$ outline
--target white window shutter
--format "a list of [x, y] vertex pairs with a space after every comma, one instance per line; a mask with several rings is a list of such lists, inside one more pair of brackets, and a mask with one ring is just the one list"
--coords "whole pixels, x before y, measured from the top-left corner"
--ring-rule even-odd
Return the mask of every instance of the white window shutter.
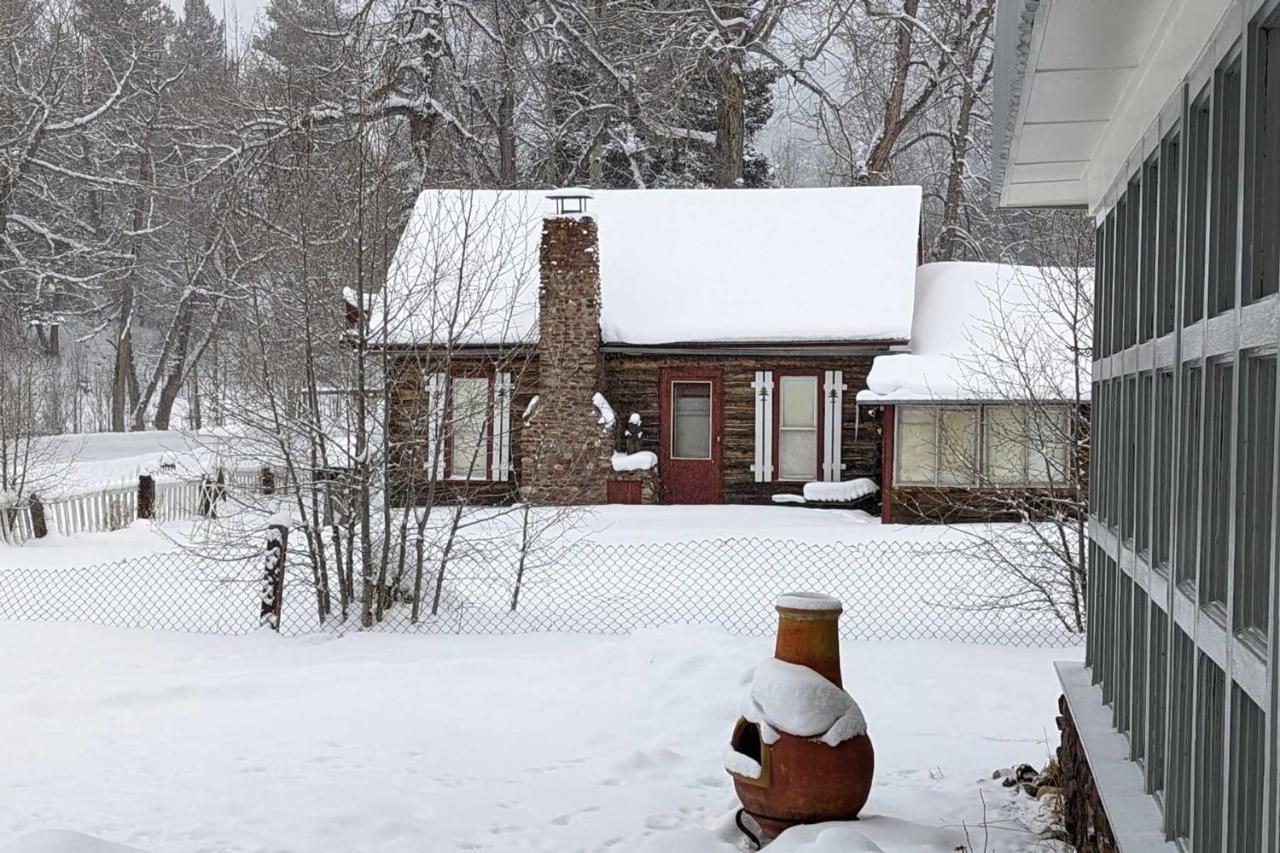
[[506, 481], [510, 475], [510, 426], [511, 376], [510, 372], [502, 371], [495, 375], [493, 394], [493, 412], [491, 454], [491, 478], [496, 481]]
[[754, 426], [755, 430], [753, 473], [755, 482], [770, 482], [773, 478], [773, 407], [772, 402], [774, 383], [772, 371], [757, 371], [752, 386], [755, 402]]
[[433, 476], [440, 479], [445, 465], [443, 444], [442, 446], [445, 406], [445, 395], [447, 391], [447, 383], [445, 373], [429, 373], [427, 379], [429, 418], [427, 433], [426, 464], [429, 469], [433, 468]]
[[841, 480], [844, 466], [842, 462], [842, 418], [843, 392], [847, 389], [843, 382], [842, 370], [825, 371], [823, 418], [824, 431], [823, 480], [837, 482]]

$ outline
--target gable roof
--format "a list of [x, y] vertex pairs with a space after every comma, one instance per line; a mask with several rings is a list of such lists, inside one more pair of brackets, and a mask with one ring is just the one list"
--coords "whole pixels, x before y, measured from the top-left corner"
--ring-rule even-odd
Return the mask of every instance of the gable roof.
[[[922, 192], [917, 186], [863, 188], [735, 190], [596, 190], [587, 210], [598, 224], [602, 295], [601, 330], [604, 343], [636, 345], [729, 342], [903, 341], [909, 336]], [[552, 210], [545, 191], [427, 190], [420, 194], [386, 276], [387, 344], [486, 345], [536, 342], [541, 220]], [[381, 305], [374, 311], [375, 331], [381, 327]]]
[[862, 404], [939, 401], [1022, 400], [1073, 400], [1077, 378], [1083, 377], [1085, 398], [1089, 394], [1087, 352], [1073, 358], [1072, 327], [1088, 336], [1089, 315], [1076, 322], [1070, 320], [1072, 293], [1091, 292], [1093, 269], [1070, 270], [988, 263], [949, 262], [926, 264], [918, 269], [910, 352], [878, 356], [857, 399]]

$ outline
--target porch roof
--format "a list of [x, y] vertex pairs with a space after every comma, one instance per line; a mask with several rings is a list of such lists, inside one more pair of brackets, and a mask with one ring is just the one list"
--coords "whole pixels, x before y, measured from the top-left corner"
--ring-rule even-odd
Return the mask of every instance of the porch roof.
[[[1074, 295], [1091, 292], [1092, 269], [1076, 270], [986, 263], [954, 262], [926, 264], [918, 270], [910, 352], [877, 356], [867, 379], [867, 388], [858, 393], [859, 404], [1017, 400], [1068, 401], [1075, 399], [1077, 379], [1087, 400], [1089, 392], [1088, 340], [1090, 319], [1085, 307], [1073, 304]], [[1084, 346], [1077, 363], [1073, 350]], [[1082, 336], [1073, 346], [1073, 335]]]
[[[890, 341], [905, 341], [910, 330], [921, 199], [919, 187], [735, 190], [596, 190], [587, 210], [598, 224], [602, 302], [600, 324], [604, 343], [619, 345]], [[426, 190], [419, 197], [389, 268], [386, 287], [387, 323], [382, 337], [382, 299], [373, 311], [374, 329], [386, 345], [470, 346], [536, 343], [541, 222], [552, 210], [546, 191]]]

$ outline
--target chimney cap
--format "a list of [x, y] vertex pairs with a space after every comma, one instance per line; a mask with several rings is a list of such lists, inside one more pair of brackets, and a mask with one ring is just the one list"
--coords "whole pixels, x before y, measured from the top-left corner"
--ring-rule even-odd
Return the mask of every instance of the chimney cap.
[[548, 193], [546, 197], [554, 202], [556, 215], [575, 214], [581, 214], [586, 213], [587, 201], [594, 198], [592, 190], [581, 187], [567, 187], [554, 190]]

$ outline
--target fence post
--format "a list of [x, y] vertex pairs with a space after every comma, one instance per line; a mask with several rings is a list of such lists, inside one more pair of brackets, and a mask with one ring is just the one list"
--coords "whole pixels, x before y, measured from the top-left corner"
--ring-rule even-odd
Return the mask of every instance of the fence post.
[[150, 475], [140, 475], [138, 483], [137, 508], [137, 515], [139, 519], [153, 519], [155, 515], [155, 505], [156, 491], [154, 478]]
[[280, 632], [289, 526], [287, 520], [278, 515], [269, 523], [261, 593], [260, 625]]
[[43, 504], [38, 495], [32, 494], [29, 499], [29, 509], [32, 528], [33, 536], [38, 539], [47, 537], [48, 532], [48, 528]]

